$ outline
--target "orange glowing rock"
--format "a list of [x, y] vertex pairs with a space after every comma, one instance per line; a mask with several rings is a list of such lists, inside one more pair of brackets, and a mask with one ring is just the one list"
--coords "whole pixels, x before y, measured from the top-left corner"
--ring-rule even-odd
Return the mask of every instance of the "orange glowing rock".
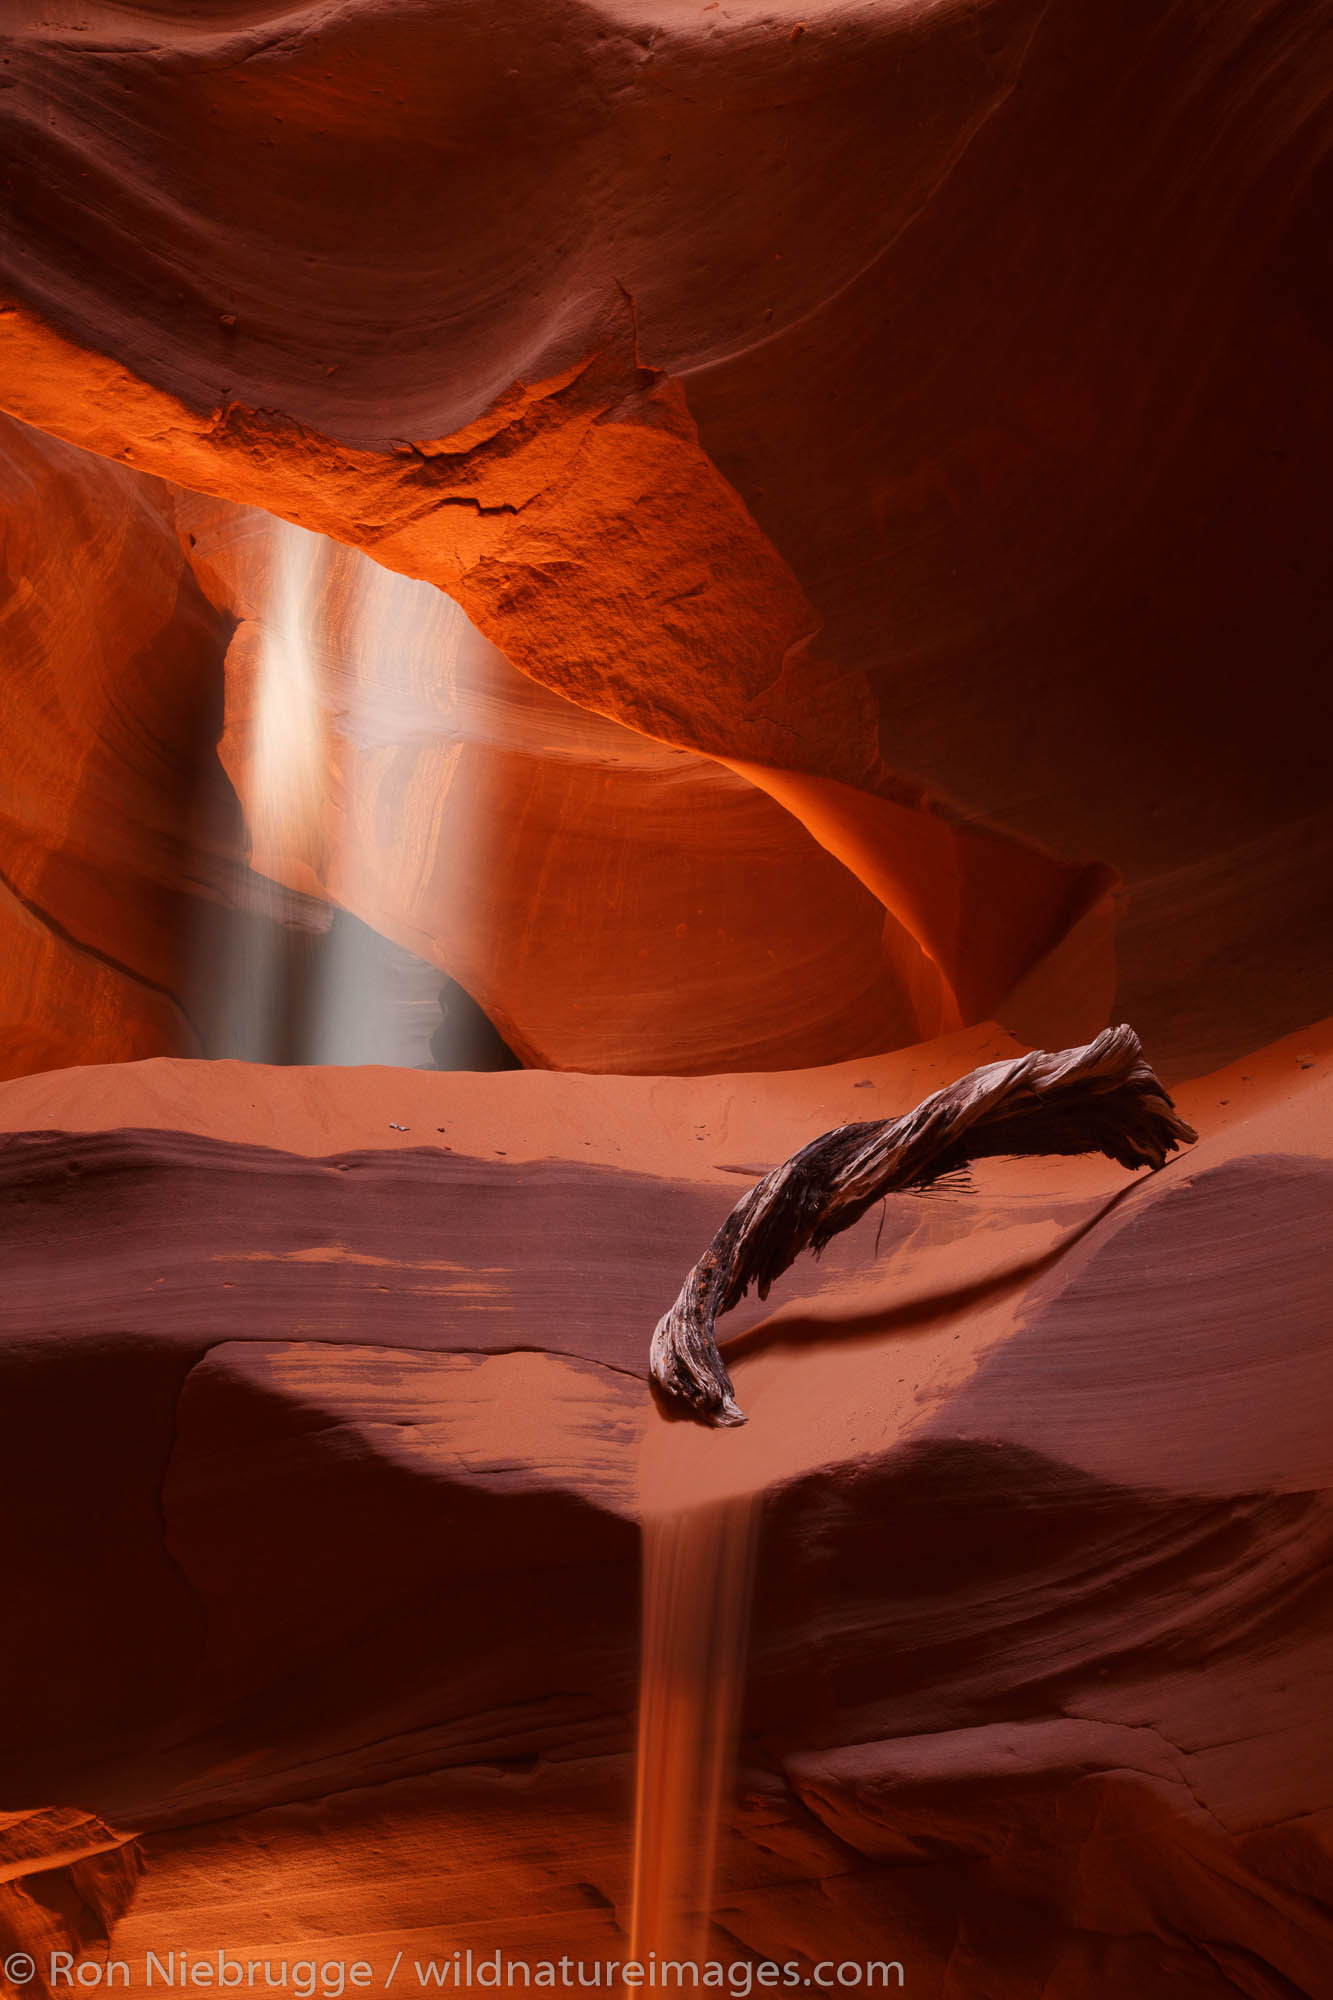
[[[869, 1216], [728, 1340], [748, 1428], [721, 1434], [663, 1420], [646, 1385], [646, 1330], [704, 1229], [734, 1199], [736, 1151], [760, 1164], [874, 1096], [894, 1112], [1012, 1043], [980, 1030], [863, 1064], [763, 1078], [458, 1077], [157, 1061], [20, 1079], [1, 1088], [5, 1284], [0, 1344], [6, 1410], [9, 1621], [26, 1636], [8, 1685], [5, 1764], [24, 1809], [6, 1815], [5, 1947], [102, 1951], [140, 1966], [147, 1949], [403, 1964], [463, 1952], [624, 1962], [630, 1951], [640, 1522], [763, 1495], [735, 1804], [720, 1811], [713, 1913], [685, 1933], [720, 1962], [901, 1959], [927, 1991], [961, 1949], [998, 1992], [1013, 1965], [1067, 1964], [1099, 1995], [1130, 1969], [1212, 1991], [1219, 1954], [1316, 1991], [1328, 1932], [1305, 1894], [1327, 1810], [1324, 1575], [1330, 1396], [1322, 1263], [1333, 1029], [1325, 1026], [1177, 1091], [1202, 1137], [1186, 1158], [1125, 1194], [1109, 1161], [986, 1161], [970, 1196], [894, 1205], [879, 1239]], [[724, 1697], [717, 1651], [676, 1656], [678, 1703]], [[37, 1507], [19, 1504], [54, 1458], [65, 1469]], [[688, 1837], [675, 1880], [698, 1880]], [[590, 1284], [591, 1216], [604, 1231]]]
[[930, 968], [874, 896], [766, 795], [715, 762], [655, 742], [560, 698], [520, 675], [439, 590], [382, 569], [362, 555], [260, 514], [178, 492], [175, 513], [194, 571], [218, 607], [240, 621], [226, 658], [226, 718], [220, 752], [251, 826], [253, 866], [295, 889], [330, 899], [462, 982], [526, 1062], [579, 1070], [700, 1072], [861, 1054], [915, 1039], [921, 1025], [911, 977], [930, 1000]]
[[11, 591], [3, 615], [5, 670], [0, 685], [5, 758], [0, 784], [0, 1074], [189, 1051], [199, 1047], [183, 1008], [191, 887], [209, 867], [198, 836], [206, 822], [224, 628], [189, 576], [176, 541], [167, 489], [5, 419], [0, 422], [0, 490]]
[[[766, 0], [648, 10], [637, 0], [125, 7], [90, 2], [16, 20], [6, 42], [0, 400], [1, 483], [10, 589], [0, 693], [0, 1067], [0, 1210], [5, 1610], [0, 1955], [80, 1953], [91, 1966], [182, 1950], [408, 1970], [490, 1956], [623, 1962], [629, 1945], [642, 1522], [763, 1497], [736, 1797], [717, 1828], [712, 1904], [686, 1927], [721, 1965], [900, 1966], [904, 1990], [1074, 2000], [1327, 1991], [1328, 1928], [1329, 1106], [1327, 692], [1327, 21], [1315, 0], [1167, 8]], [[973, 1195], [869, 1218], [727, 1331], [746, 1430], [718, 1435], [663, 1420], [644, 1381], [649, 1330], [744, 1184], [838, 1121], [894, 1115], [979, 1062], [1085, 1040], [1110, 1018], [1133, 1020], [1200, 1143], [1141, 1188], [1102, 1161], [988, 1163]], [[342, 899], [412, 971], [457, 972], [531, 1061], [580, 1067], [455, 1076], [183, 1060], [211, 1035], [186, 944], [202, 917], [276, 936]], [[416, 725], [443, 705], [435, 665], [404, 655], [394, 734], [370, 729], [347, 579], [367, 556], [469, 620], [456, 757]], [[268, 710], [261, 556], [231, 543], [255, 508], [340, 545], [319, 598], [336, 694]], [[691, 1835], [662, 1849], [702, 1896]], [[246, 848], [279, 879], [259, 909]]]

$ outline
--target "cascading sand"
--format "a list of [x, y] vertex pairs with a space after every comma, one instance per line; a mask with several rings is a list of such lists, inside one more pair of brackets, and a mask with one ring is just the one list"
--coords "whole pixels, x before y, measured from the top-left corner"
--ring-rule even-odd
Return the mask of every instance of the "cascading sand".
[[720, 1817], [732, 1784], [745, 1669], [753, 1572], [761, 1505], [759, 1494], [744, 1494], [646, 1518], [643, 1531], [643, 1618], [630, 1959], [703, 1958], [711, 1917]]

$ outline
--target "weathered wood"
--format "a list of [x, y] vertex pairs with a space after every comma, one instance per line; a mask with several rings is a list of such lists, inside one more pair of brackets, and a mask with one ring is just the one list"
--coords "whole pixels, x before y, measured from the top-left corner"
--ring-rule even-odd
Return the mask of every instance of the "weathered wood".
[[818, 1253], [886, 1194], [920, 1192], [982, 1157], [1103, 1154], [1130, 1170], [1161, 1167], [1169, 1153], [1197, 1136], [1175, 1111], [1172, 1100], [1143, 1057], [1135, 1031], [1123, 1025], [1107, 1029], [1089, 1045], [1060, 1052], [1041, 1051], [984, 1066], [934, 1093], [900, 1119], [847, 1124], [815, 1139], [758, 1182], [738, 1203], [689, 1274], [674, 1304], [657, 1325], [651, 1345], [651, 1377], [666, 1400], [697, 1419], [720, 1426], [744, 1422], [716, 1342], [715, 1322], [755, 1285], [761, 1298], [803, 1250]]

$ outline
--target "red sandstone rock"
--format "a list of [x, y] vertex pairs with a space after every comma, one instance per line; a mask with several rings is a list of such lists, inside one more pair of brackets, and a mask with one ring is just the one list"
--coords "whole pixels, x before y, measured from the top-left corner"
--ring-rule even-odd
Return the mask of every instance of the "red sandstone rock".
[[[176, 517], [193, 569], [215, 604], [240, 621], [227, 656], [226, 720], [220, 755], [248, 814], [254, 867], [300, 891], [328, 897], [464, 984], [524, 1060], [542, 1067], [685, 1073], [836, 1059], [909, 1043], [937, 1019], [941, 1002], [931, 966], [872, 894], [764, 793], [713, 761], [665, 747], [549, 693], [515, 671], [441, 593], [261, 514], [177, 492]], [[261, 703], [277, 678], [289, 706], [275, 768], [264, 768]]]
[[[1320, 348], [1327, 34], [1317, 8], [1225, 0], [1213, 9], [709, 7], [648, 17], [636, 3], [390, 9], [363, 0], [338, 10], [104, 8], [15, 22], [5, 64], [7, 239], [0, 406], [36, 424], [4, 499], [44, 607], [0, 693], [13, 742], [4, 825], [11, 1067], [177, 1047], [174, 951], [185, 689], [219, 634], [162, 533], [161, 479], [298, 520], [446, 589], [513, 668], [585, 712], [732, 768], [755, 792], [691, 776], [753, 825], [779, 805], [747, 850], [787, 855], [809, 835], [891, 913], [891, 961], [920, 1021], [1000, 1018], [1048, 1044], [1084, 1039], [1111, 1011], [1111, 873], [1122, 878], [1118, 1003], [1167, 1075], [1194, 1074], [1327, 1011], [1323, 497], [1331, 415]], [[900, 1958], [909, 1990], [1069, 2000], [1329, 1991], [1327, 1194], [1327, 1032], [1306, 1030], [1180, 1093], [1201, 1145], [1128, 1192], [1100, 1162], [988, 1167], [975, 1195], [887, 1216], [879, 1263], [870, 1223], [728, 1342], [750, 1427], [720, 1438], [661, 1423], [639, 1383], [648, 1330], [740, 1183], [840, 1117], [906, 1108], [949, 1071], [1003, 1051], [991, 1030], [805, 1077], [460, 1079], [153, 1062], [22, 1077], [5, 1087], [4, 1451], [8, 1532], [3, 1944], [138, 1954], [162, 1941], [328, 1956], [477, 1947], [624, 1954], [639, 1520], [649, 1509], [765, 1492], [742, 1798], [725, 1832], [713, 1939], [720, 1956]], [[534, 790], [525, 839], [589, 798], [550, 761]], [[110, 662], [103, 681], [54, 560], [70, 544]], [[764, 1018], [770, 1061], [799, 1054], [785, 1001]], [[506, 966], [510, 989], [561, 1014], [534, 965]], [[683, 1064], [735, 1043], [691, 1026], [671, 1045]], [[390, 929], [421, 911], [388, 881], [372, 911]]]
[[6, 756], [0, 791], [0, 1074], [194, 1050], [198, 1045], [182, 1008], [191, 898], [186, 885], [204, 812], [203, 790], [224, 640], [220, 624], [186, 572], [173, 531], [169, 494], [160, 486], [7, 420], [0, 427], [0, 491], [11, 592], [4, 620], [5, 671], [0, 686]]
[[[243, 617], [230, 650], [222, 761], [249, 806], [255, 866], [300, 893], [338, 902], [413, 954], [461, 980], [529, 1062], [619, 1070], [702, 1070], [830, 1058], [902, 1044], [979, 1004], [1032, 967], [1046, 1002], [1016, 1008], [1058, 1036], [1095, 1029], [1109, 994], [1106, 927], [1094, 931], [1094, 962], [1067, 992], [1049, 981], [1044, 953], [1073, 914], [1067, 873], [1023, 849], [960, 836], [931, 815], [834, 787], [840, 804], [811, 818], [819, 839], [762, 792], [775, 776], [673, 752], [534, 689], [436, 593], [256, 516], [177, 492], [173, 507], [194, 567], [222, 617], [213, 625], [164, 537], [172, 504], [158, 484], [11, 425], [15, 480], [27, 453], [61, 467], [69, 490], [105, 516], [105, 572], [84, 575], [75, 615], [28, 636], [30, 770], [12, 805], [30, 845], [15, 884], [40, 869], [57, 931], [46, 937], [16, 914], [25, 946], [14, 963], [10, 1068], [200, 1045], [226, 1049], [227, 938], [254, 930], [244, 963], [268, 964], [291, 948], [279, 927], [287, 913], [245, 878], [239, 827], [211, 752], [221, 618]], [[250, 761], [259, 656], [283, 591], [268, 534], [293, 539], [320, 579], [298, 614], [321, 627], [313, 656], [329, 687], [295, 716], [284, 763], [307, 770], [297, 821], [278, 837], [256, 818]], [[146, 686], [122, 667], [113, 700], [89, 660], [93, 592], [106, 591], [99, 618], [137, 629], [115, 594], [154, 585], [173, 594]], [[75, 531], [70, 500], [50, 478], [15, 523], [29, 540], [61, 547]], [[77, 830], [56, 831], [63, 791], [77, 772], [88, 862], [46, 851]], [[122, 965], [157, 991], [115, 1002], [114, 972]], [[106, 955], [107, 970], [67, 952], [73, 972], [57, 961], [62, 941]], [[33, 706], [45, 685], [63, 690], [58, 710]], [[932, 946], [947, 977], [925, 956], [912, 931]], [[154, 1025], [119, 1022], [148, 1006]]]
[[[901, 1957], [924, 1992], [1052, 1979], [1055, 1991], [1106, 1994], [1131, 1975], [1150, 1991], [1220, 1993], [1235, 1967], [1317, 1994], [1328, 1942], [1309, 1893], [1326, 1861], [1325, 1564], [1330, 1393], [1317, 1335], [1322, 1255], [1309, 1206], [1327, 1186], [1328, 1029], [1179, 1092], [1202, 1141], [1163, 1173], [1130, 1184], [1104, 1161], [987, 1163], [974, 1196], [895, 1204], [878, 1255], [872, 1218], [791, 1277], [776, 1310], [752, 1313], [727, 1350], [752, 1422], [736, 1435], [663, 1422], [643, 1384], [647, 1329], [684, 1263], [735, 1196], [734, 1153], [779, 1157], [794, 1129], [863, 1108], [865, 1079], [889, 1109], [997, 1046], [958, 1041], [803, 1077], [616, 1081], [532, 1073], [486, 1078], [153, 1064], [18, 1080], [0, 1094], [6, 1124], [59, 1124], [69, 1104], [87, 1131], [9, 1139], [3, 1356], [13, 1432], [4, 1475], [27, 1492], [54, 1459], [71, 1469], [11, 1542], [12, 1599], [30, 1663], [8, 1685], [9, 1767], [23, 1800], [78, 1803], [134, 1897], [90, 1887], [65, 1932], [137, 1957], [167, 1930], [193, 1952], [240, 1944], [345, 1958], [383, 1948], [624, 1951], [636, 1609], [634, 1524], [644, 1510], [758, 1486], [767, 1491], [747, 1709], [743, 1798], [724, 1841], [714, 1947], [790, 1956]], [[6, 1919], [16, 1940], [54, 1935], [43, 1909], [69, 1907], [68, 1832], [26, 1816]], [[166, 1131], [184, 1085], [209, 1111], [207, 1138]], [[283, 1094], [297, 1153], [255, 1147]], [[1275, 1252], [1285, 1277], [1281, 1323], [1268, 1311]], [[30, 1874], [48, 1856], [62, 1904]]]
[[[1063, 946], [1105, 898], [1110, 875], [1098, 865], [1070, 868], [1047, 854], [926, 809], [921, 788], [893, 776], [878, 757], [869, 692], [861, 678], [816, 657], [806, 644], [815, 622], [794, 578], [700, 448], [678, 387], [634, 362], [623, 322], [608, 323], [603, 347], [582, 366], [501, 399], [489, 416], [456, 435], [395, 456], [295, 434], [287, 423], [240, 409], [211, 424], [15, 313], [2, 322], [24, 412], [102, 452], [165, 468], [189, 486], [262, 503], [301, 525], [369, 545], [384, 564], [442, 586], [517, 667], [564, 695], [664, 740], [707, 751], [771, 793], [869, 887], [931, 965], [918, 1010], [922, 1025], [979, 1016], [1017, 987], [1024, 1022], [1034, 999], [1067, 1040], [1094, 1027], [1108, 987], [1105, 924], [1092, 927], [1091, 991], [1071, 996], [1059, 965]], [[126, 446], [126, 420], [141, 443]]]
[[[444, 585], [521, 672], [668, 740], [744, 762], [876, 890], [936, 960], [967, 1017], [996, 1008], [1049, 1041], [1052, 999], [1069, 1004], [1069, 962], [1007, 1006], [1014, 968], [956, 940], [952, 909], [975, 869], [932, 820], [926, 856], [890, 844], [856, 798], [830, 821], [827, 780], [914, 805], [928, 791], [1058, 857], [1061, 867], [962, 895], [971, 929], [992, 909], [1007, 950], [1040, 951], [1078, 924], [1107, 862], [1131, 883], [1119, 1000], [1170, 1071], [1237, 1052], [1322, 1010], [1324, 799], [1319, 761], [1320, 477], [1330, 410], [1318, 380], [1318, 299], [1304, 276], [1319, 223], [1319, 119], [1328, 55], [1315, 8], [1282, 17], [1230, 0], [1203, 24], [989, 6], [982, 29], [945, 9], [674, 17], [524, 7], [495, 41], [470, 7], [387, 22], [367, 3], [296, 37], [261, 16], [141, 28], [99, 11], [96, 43], [70, 27], [26, 27], [11, 55], [14, 253], [4, 401], [37, 423], [194, 486], [273, 506]], [[560, 88], [523, 52], [560, 46]], [[202, 115], [229, 143], [194, 144]], [[1262, 657], [1265, 700], [1245, 701]], [[321, 203], [338, 190], [336, 239]]]

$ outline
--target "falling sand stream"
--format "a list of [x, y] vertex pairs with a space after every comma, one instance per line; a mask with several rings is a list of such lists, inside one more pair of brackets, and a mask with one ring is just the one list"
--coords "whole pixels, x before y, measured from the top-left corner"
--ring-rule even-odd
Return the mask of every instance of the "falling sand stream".
[[754, 1560], [762, 1498], [758, 1493], [745, 1493], [646, 1518], [643, 1529], [643, 1615], [630, 1958], [648, 1967], [651, 1957], [704, 1959], [711, 1917], [720, 1819], [732, 1783], [745, 1669]]

